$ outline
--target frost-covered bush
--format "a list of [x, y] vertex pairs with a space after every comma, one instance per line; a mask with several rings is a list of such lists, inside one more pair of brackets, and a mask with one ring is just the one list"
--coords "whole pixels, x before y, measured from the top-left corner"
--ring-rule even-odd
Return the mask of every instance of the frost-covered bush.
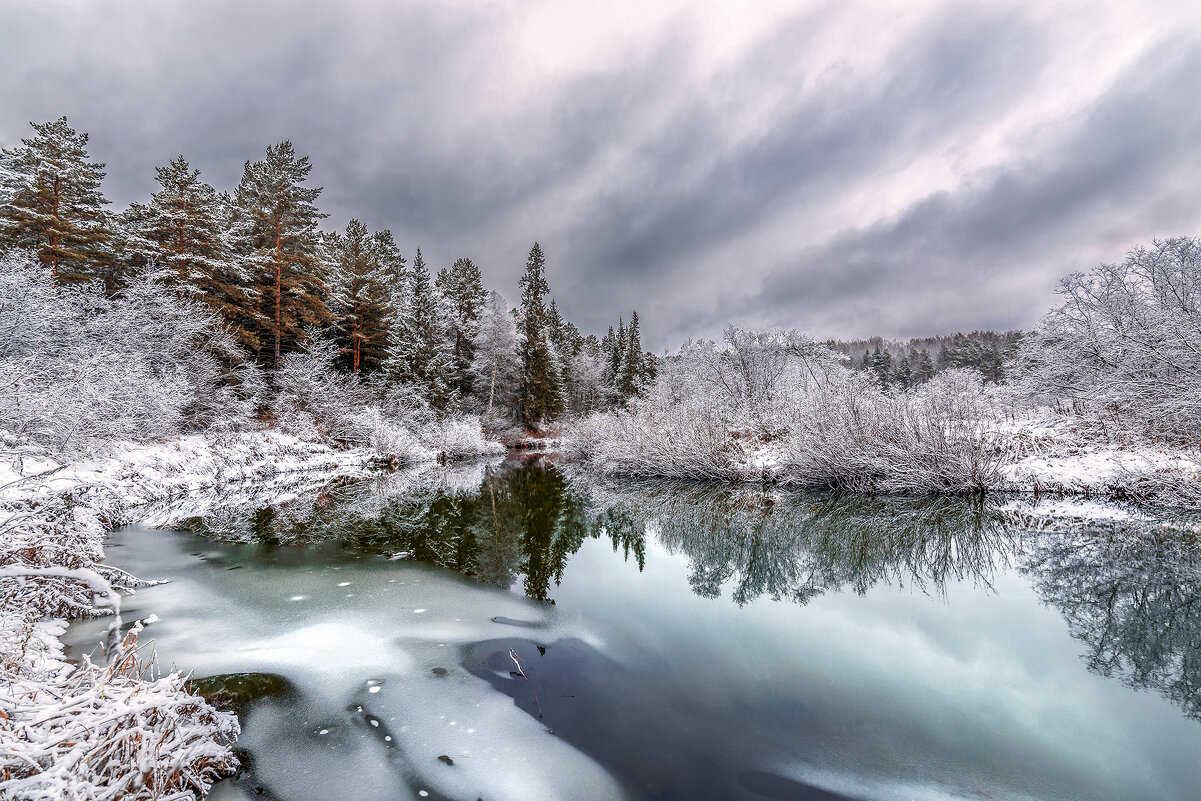
[[[7, 799], [188, 798], [205, 793], [212, 782], [238, 767], [230, 748], [239, 731], [235, 716], [217, 711], [189, 691], [181, 674], [159, 675], [153, 657], [144, 661], [136, 651], [137, 624], [118, 641], [121, 594], [147, 584], [100, 560], [106, 522], [121, 519], [123, 502], [117, 495], [84, 484], [60, 491], [39, 477], [11, 482], [0, 495], [0, 687], [0, 797]], [[113, 645], [102, 662], [66, 663], [58, 638], [67, 626], [62, 618], [113, 614]]]
[[278, 430], [305, 440], [364, 445], [370, 437], [370, 431], [361, 418], [361, 411], [373, 401], [373, 393], [356, 375], [341, 373], [335, 369], [336, 346], [327, 340], [313, 337], [305, 347], [284, 357], [273, 375], [274, 391], [270, 407]]
[[828, 486], [863, 491], [955, 493], [981, 491], [995, 483], [1006, 454], [991, 430], [998, 401], [995, 390], [986, 387], [977, 372], [950, 369], [910, 393], [892, 394], [883, 392], [861, 372], [842, 376], [804, 397], [805, 405], [794, 408], [780, 471], [783, 482]]
[[446, 459], [460, 459], [486, 455], [500, 455], [504, 453], [504, 447], [498, 443], [486, 440], [480, 417], [471, 415], [455, 415], [433, 424], [431, 441]]
[[151, 439], [206, 426], [220, 418], [246, 414], [262, 384], [256, 370], [242, 366], [231, 373], [227, 366], [241, 361], [233, 340], [206, 308], [149, 280], [134, 283], [117, 298], [107, 298], [98, 286], [53, 286], [41, 266], [24, 253], [12, 253], [0, 260], [0, 426], [26, 442], [69, 454], [85, 453], [116, 439]]
[[976, 374], [951, 370], [906, 395], [884, 392], [866, 374], [842, 367], [833, 353], [794, 332], [753, 333], [729, 329], [722, 343], [690, 343], [675, 357], [665, 362], [654, 385], [625, 411], [593, 415], [577, 425], [571, 437], [577, 450], [606, 472], [629, 475], [763, 480], [884, 492], [964, 492], [981, 490], [994, 479], [1005, 454], [988, 432], [1001, 401], [995, 388], [986, 388]]
[[284, 358], [274, 377], [275, 391], [271, 407], [277, 429], [303, 439], [372, 448], [389, 457], [397, 464], [408, 464], [435, 459], [440, 455], [452, 459], [496, 453], [504, 450], [497, 444], [486, 440], [479, 417], [452, 415], [437, 417], [416, 388], [396, 383], [370, 383], [335, 369], [336, 348], [326, 340], [314, 337], [308, 346]]
[[1175, 444], [1191, 447], [1201, 446], [1201, 239], [1176, 238], [1133, 249], [1122, 263], [1102, 265], [1088, 273], [1077, 273], [1064, 279], [1059, 291], [1064, 302], [1045, 316], [1034, 336], [1026, 339], [1022, 353], [1031, 390], [1067, 400], [1102, 416], [1120, 428], [1131, 428]]
[[22, 632], [0, 631], [5, 646], [0, 653], [0, 678], [6, 689], [0, 700], [0, 781], [5, 799], [139, 799], [191, 798], [205, 795], [213, 782], [238, 767], [229, 747], [240, 731], [235, 715], [215, 710], [202, 698], [187, 692], [185, 676], [175, 673], [158, 677], [154, 664], [140, 661], [135, 644], [140, 625], [134, 627], [104, 665], [94, 665], [86, 656], [81, 666], [73, 670], [61, 660], [61, 654], [42, 652], [32, 624]]
[[376, 451], [389, 457], [398, 465], [405, 465], [436, 459], [437, 453], [413, 429], [386, 415], [379, 406], [368, 406], [359, 410], [354, 421], [360, 435], [365, 436], [363, 443]]

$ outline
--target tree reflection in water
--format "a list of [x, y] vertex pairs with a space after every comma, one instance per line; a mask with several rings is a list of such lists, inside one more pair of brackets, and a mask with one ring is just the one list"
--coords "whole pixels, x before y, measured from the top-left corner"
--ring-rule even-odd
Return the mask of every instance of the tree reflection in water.
[[1180, 706], [1188, 716], [1201, 721], [1201, 539], [1195, 530], [1168, 528], [1158, 524], [1094, 523], [1063, 534], [1036, 537], [1022, 565], [1042, 600], [1065, 616], [1071, 635], [1087, 645], [1085, 659], [1090, 669], [1107, 677], [1117, 677], [1132, 688], [1158, 691]]
[[220, 539], [256, 543], [263, 548], [334, 540], [351, 555], [409, 552], [414, 559], [446, 568], [493, 587], [514, 588], [519, 578], [526, 596], [549, 603], [570, 557], [589, 539], [603, 540], [642, 570], [647, 536], [689, 559], [692, 591], [707, 598], [727, 592], [739, 606], [762, 597], [804, 604], [823, 593], [849, 590], [862, 594], [879, 585], [910, 586], [930, 594], [942, 594], [949, 581], [990, 586], [997, 572], [1016, 567], [1029, 578], [1042, 600], [1063, 614], [1074, 637], [1086, 644], [1088, 667], [1136, 688], [1159, 691], [1201, 720], [1201, 539], [1197, 534], [1148, 523], [1079, 524], [1059, 533], [1032, 530], [1031, 518], [978, 499], [873, 497], [776, 491], [770, 488], [682, 483], [599, 482], [536, 462], [527, 465], [396, 474], [381, 480], [338, 484], [285, 503], [254, 509], [232, 503], [186, 522], [187, 528]]

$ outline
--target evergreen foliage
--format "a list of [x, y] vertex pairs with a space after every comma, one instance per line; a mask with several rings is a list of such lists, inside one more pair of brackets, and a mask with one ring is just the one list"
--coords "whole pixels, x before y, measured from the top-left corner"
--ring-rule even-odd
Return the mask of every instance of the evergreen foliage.
[[392, 234], [386, 231], [373, 236], [359, 220], [352, 218], [343, 234], [334, 233], [327, 237], [329, 304], [337, 334], [336, 342], [344, 363], [354, 374], [377, 369], [386, 357], [388, 332], [392, 315], [387, 283], [394, 256], [388, 249]]
[[106, 246], [110, 238], [103, 207], [108, 203], [99, 189], [104, 175], [104, 164], [93, 162], [87, 152], [88, 133], [75, 132], [62, 117], [55, 121], [33, 125], [35, 136], [21, 140], [21, 146], [2, 152], [6, 169], [0, 176], [0, 187], [6, 200], [0, 208], [0, 243], [6, 249], [30, 247], [49, 270], [51, 283], [77, 283], [106, 273], [112, 262], [112, 255]]
[[289, 140], [267, 148], [265, 160], [246, 163], [243, 176], [235, 194], [236, 220], [240, 242], [239, 250], [245, 266], [257, 278], [262, 326], [259, 332], [260, 342], [272, 342], [272, 366], [278, 365], [282, 353], [304, 342], [307, 328], [329, 322], [329, 315], [325, 303], [325, 286], [320, 276], [317, 252], [317, 221], [325, 216], [313, 204], [323, 190], [303, 185], [311, 169], [308, 157], [298, 157]]
[[385, 366], [390, 380], [414, 386], [434, 410], [444, 411], [453, 406], [457, 396], [455, 391], [453, 355], [445, 335], [446, 324], [442, 316], [434, 283], [419, 248], [408, 275], [405, 304], [397, 318], [389, 338], [389, 352]]
[[156, 179], [160, 186], [147, 205], [133, 204], [122, 217], [121, 232], [125, 254], [136, 254], [136, 263], [131, 268], [152, 265], [161, 271], [161, 279], [171, 287], [204, 303], [217, 313], [243, 346], [253, 351], [258, 345], [257, 331], [259, 318], [256, 296], [246, 274], [235, 259], [231, 240], [231, 199], [200, 179], [198, 170], [193, 169], [181, 155], [164, 167], [156, 167]]
[[522, 290], [520, 314], [520, 333], [521, 379], [519, 393], [519, 408], [522, 421], [528, 424], [544, 422], [556, 417], [563, 409], [561, 378], [554, 362], [549, 329], [549, 317], [544, 298], [549, 294], [549, 286], [545, 276], [545, 258], [539, 243], [535, 242], [528, 257], [525, 272], [519, 283]]
[[474, 357], [474, 340], [479, 330], [480, 318], [488, 298], [479, 268], [468, 258], [458, 258], [451, 267], [439, 271], [435, 283], [444, 304], [447, 329], [452, 348], [453, 380], [454, 387], [461, 398], [471, 394], [474, 378], [471, 368]]

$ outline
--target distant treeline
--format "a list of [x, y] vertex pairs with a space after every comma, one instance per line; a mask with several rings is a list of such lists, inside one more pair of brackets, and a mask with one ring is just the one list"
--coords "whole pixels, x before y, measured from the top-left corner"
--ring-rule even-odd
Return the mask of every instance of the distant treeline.
[[882, 386], [906, 389], [929, 380], [937, 373], [950, 368], [967, 368], [977, 370], [987, 382], [1002, 383], [1009, 378], [1024, 334], [1020, 331], [999, 332], [978, 330], [973, 332], [911, 339], [906, 341], [886, 340], [880, 337], [846, 340], [827, 340], [824, 344], [844, 357], [844, 362], [851, 368], [872, 372]]

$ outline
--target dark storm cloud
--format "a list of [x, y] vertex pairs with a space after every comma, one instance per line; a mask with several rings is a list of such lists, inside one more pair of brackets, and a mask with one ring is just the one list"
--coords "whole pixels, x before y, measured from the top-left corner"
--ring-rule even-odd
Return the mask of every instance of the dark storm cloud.
[[[829, 194], [861, 181], [871, 182], [874, 172], [913, 157], [946, 137], [978, 122], [1026, 90], [1044, 62], [1044, 45], [1026, 21], [1014, 15], [986, 14], [967, 15], [955, 10], [918, 32], [895, 53], [895, 72], [882, 81], [879, 76], [833, 76], [818, 89], [777, 110], [770, 131], [737, 149], [727, 149], [718, 141], [705, 141], [705, 132], [718, 128], [718, 118], [739, 114], [737, 92], [769, 75], [800, 85], [806, 76], [789, 74], [803, 25], [786, 28], [757, 50], [752, 58], [717, 81], [730, 103], [717, 106], [702, 103], [679, 116], [672, 129], [653, 143], [652, 163], [664, 165], [667, 177], [691, 160], [705, 161], [714, 152], [720, 157], [696, 176], [680, 176], [679, 181], [649, 179], [601, 200], [596, 215], [574, 233], [573, 240], [588, 243], [582, 250], [591, 268], [578, 281], [592, 293], [613, 280], [628, 282], [627, 303], [644, 293], [639, 282], [665, 274], [678, 281], [692, 258], [776, 214], [783, 203], [801, 200], [820, 205]], [[745, 269], [745, 265], [729, 264], [731, 270]], [[677, 333], [690, 333], [686, 322]]]
[[[541, 46], [512, 37], [528, 20], [526, 4], [434, 5], [207, 2], [10, 3], [0, 11], [0, 144], [11, 145], [28, 131], [26, 122], [64, 115], [92, 136], [92, 154], [109, 165], [105, 188], [118, 207], [153, 191], [153, 167], [182, 152], [218, 188], [233, 188], [244, 162], [286, 137], [311, 158], [331, 227], [357, 216], [373, 227], [390, 226], [407, 254], [419, 245], [435, 268], [465, 254], [483, 265], [487, 282], [512, 296], [529, 243], [540, 238], [549, 255], [552, 286], [565, 313], [592, 331], [636, 305], [651, 345], [662, 348], [694, 334], [714, 335], [726, 321], [801, 326], [817, 334], [904, 335], [962, 328], [1027, 326], [1050, 302], [1054, 277], [1155, 235], [1187, 229], [1199, 219], [1186, 174], [1195, 174], [1199, 124], [1191, 93], [1201, 77], [1196, 43], [1148, 35], [1148, 54], [1130, 66], [1093, 106], [1065, 115], [1052, 108], [1021, 127], [1019, 154], [1008, 163], [955, 166], [953, 185], [916, 175], [903, 207], [862, 220], [856, 206], [884, 176], [964, 150], [1054, 84], [1064, 31], [1021, 8], [932, 6], [890, 38], [848, 35], [841, 2], [783, 11], [732, 56], [718, 62], [689, 3], [660, 21], [618, 20], [631, 31], [581, 67], [538, 62]], [[582, 5], [573, 24], [586, 34], [600, 11]], [[834, 40], [846, 50], [831, 60], [809, 57]]]

